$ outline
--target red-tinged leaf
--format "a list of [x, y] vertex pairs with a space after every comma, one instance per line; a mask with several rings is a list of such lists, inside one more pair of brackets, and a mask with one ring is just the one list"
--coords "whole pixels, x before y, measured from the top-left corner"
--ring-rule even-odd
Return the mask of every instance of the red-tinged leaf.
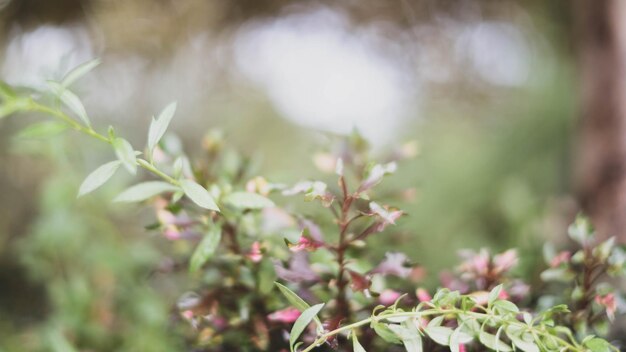
[[308, 251], [314, 251], [319, 248], [324, 246], [324, 243], [318, 242], [312, 239], [306, 234], [307, 230], [304, 230], [300, 238], [297, 243], [291, 243], [286, 239], [284, 240], [289, 249], [293, 252]]
[[361, 292], [369, 289], [371, 285], [372, 284], [370, 279], [364, 275], [358, 273], [351, 270], [347, 270], [350, 276], [351, 280], [351, 287], [353, 291], [357, 292]]

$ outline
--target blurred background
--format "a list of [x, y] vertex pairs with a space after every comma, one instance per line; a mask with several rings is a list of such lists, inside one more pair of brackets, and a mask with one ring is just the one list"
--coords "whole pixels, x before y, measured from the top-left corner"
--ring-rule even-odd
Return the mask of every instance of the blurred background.
[[[432, 273], [457, 263], [456, 249], [489, 247], [493, 252], [519, 246], [526, 269], [531, 272], [540, 266], [540, 248], [544, 241], [565, 241], [565, 228], [580, 208], [575, 172], [583, 103], [582, 95], [581, 32], [576, 7], [587, 6], [571, 1], [383, 0], [339, 1], [257, 0], [0, 0], [0, 76], [10, 84], [37, 86], [96, 56], [104, 63], [79, 82], [76, 89], [98, 129], [110, 125], [136, 145], [144, 145], [150, 118], [171, 101], [178, 100], [178, 112], [171, 126], [190, 155], [196, 153], [206, 130], [223, 129], [228, 142], [262, 159], [262, 172], [272, 181], [290, 184], [306, 176], [322, 177], [312, 158], [329, 134], [348, 134], [355, 128], [370, 140], [376, 153], [411, 140], [419, 142], [419, 157], [402, 164], [391, 184], [416, 188], [416, 199], [402, 206], [410, 215], [401, 222], [403, 234], [379, 246], [380, 256], [399, 245]], [[75, 191], [86, 173], [112, 157], [99, 144], [81, 136], [16, 144], [11, 136], [32, 119], [4, 119], [0, 124], [0, 332], [0, 338], [20, 350], [37, 339], [52, 350], [71, 350], [60, 331], [72, 325], [97, 342], [115, 338], [128, 350], [164, 350], [176, 344], [157, 332], [167, 318], [168, 298], [142, 284], [146, 270], [154, 266], [159, 255], [146, 239], [144, 213], [110, 205], [110, 199], [127, 181], [120, 179], [88, 199], [75, 200]], [[127, 314], [112, 320], [109, 310]], [[10, 340], [11, 331], [28, 331]], [[133, 334], [110, 332], [132, 328]]]

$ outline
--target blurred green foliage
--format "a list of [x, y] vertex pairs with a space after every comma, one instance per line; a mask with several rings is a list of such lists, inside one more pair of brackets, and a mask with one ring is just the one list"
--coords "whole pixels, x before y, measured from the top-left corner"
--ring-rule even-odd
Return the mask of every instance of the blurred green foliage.
[[151, 287], [150, 274], [158, 263], [159, 255], [152, 242], [124, 228], [121, 213], [106, 205], [111, 194], [102, 194], [89, 199], [76, 200], [78, 178], [67, 159], [76, 157], [75, 153], [70, 153], [65, 138], [43, 142], [45, 158], [54, 164], [42, 186], [37, 207], [37, 215], [26, 233], [10, 249], [25, 269], [28, 278], [44, 290], [44, 302], [30, 302], [32, 306], [45, 306], [45, 316], [39, 321], [33, 321], [27, 317], [2, 315], [0, 334], [0, 349], [8, 351], [51, 351], [58, 352], [94, 350], [101, 351], [169, 351], [180, 349], [180, 342], [169, 331], [168, 301]]

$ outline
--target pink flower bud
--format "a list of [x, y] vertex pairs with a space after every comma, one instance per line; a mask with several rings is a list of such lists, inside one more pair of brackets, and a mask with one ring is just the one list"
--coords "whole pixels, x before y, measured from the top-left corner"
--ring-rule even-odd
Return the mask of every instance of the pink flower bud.
[[294, 244], [290, 243], [286, 240], [287, 244], [289, 248], [292, 252], [299, 252], [305, 250], [309, 251], [313, 251], [323, 246], [323, 244], [303, 235], [304, 236], [301, 236], [298, 242]]
[[273, 322], [288, 323], [292, 323], [296, 321], [301, 314], [301, 312], [297, 309], [292, 307], [288, 307], [290, 308], [283, 309], [272, 313], [268, 315], [268, 319]]
[[569, 261], [571, 257], [571, 252], [567, 251], [561, 251], [563, 252], [559, 252], [554, 258], [553, 257], [550, 263], [550, 267], [554, 268], [559, 266], [560, 264], [565, 263]]
[[595, 302], [600, 305], [604, 307], [605, 307], [607, 315], [610, 321], [613, 321], [615, 317], [615, 313], [617, 308], [615, 297], [613, 293], [609, 293], [608, 295], [602, 296], [599, 295], [595, 296]]
[[379, 297], [379, 300], [382, 305], [388, 306], [393, 304], [401, 295], [399, 292], [389, 289], [384, 289], [386, 290], [382, 291]]
[[186, 310], [181, 313], [181, 314], [186, 320], [190, 320], [193, 319], [194, 314], [192, 310]]
[[257, 263], [261, 261], [263, 257], [261, 250], [261, 246], [259, 242], [255, 241], [252, 245], [251, 250], [247, 255], [246, 257], [252, 261], [252, 262]]
[[163, 233], [166, 238], [170, 240], [177, 240], [181, 238], [181, 234], [177, 227], [173, 225], [168, 225], [170, 226], [167, 226]]
[[416, 295], [419, 301], [422, 302], [430, 301], [432, 300], [432, 296], [426, 290], [422, 288], [418, 288], [416, 291]]

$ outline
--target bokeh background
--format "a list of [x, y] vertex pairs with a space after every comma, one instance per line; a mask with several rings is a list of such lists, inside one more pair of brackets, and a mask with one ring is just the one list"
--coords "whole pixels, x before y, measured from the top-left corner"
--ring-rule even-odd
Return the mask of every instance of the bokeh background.
[[[222, 129], [229, 143], [262, 160], [262, 173], [275, 182], [292, 183], [304, 177], [322, 176], [312, 159], [329, 134], [348, 134], [355, 128], [370, 140], [376, 153], [411, 140], [419, 142], [419, 157], [403, 163], [392, 184], [416, 188], [416, 199], [402, 206], [410, 215], [401, 222], [403, 235], [376, 247], [380, 256], [398, 245], [430, 272], [429, 285], [435, 285], [437, 271], [457, 263], [456, 249], [486, 247], [496, 251], [519, 246], [524, 269], [532, 275], [541, 265], [540, 249], [544, 241], [565, 242], [565, 228], [579, 210], [572, 185], [580, 99], [574, 6], [570, 1], [385, 0], [337, 1], [259, 0], [0, 0], [0, 77], [12, 84], [37, 86], [96, 56], [104, 63], [77, 84], [77, 89], [98, 128], [115, 125], [118, 132], [136, 145], [144, 145], [149, 119], [171, 101], [178, 100], [178, 112], [171, 126], [190, 155], [198, 152], [203, 135], [212, 128]], [[84, 174], [111, 157], [99, 144], [81, 136], [23, 143], [9, 137], [34, 118], [27, 116], [0, 122], [0, 340], [19, 351], [41, 346], [58, 351], [71, 351], [62, 332], [73, 329], [104, 346], [110, 337], [122, 341], [127, 350], [160, 350], [172, 342], [158, 332], [167, 318], [168, 302], [176, 293], [176, 282], [146, 283], [145, 273], [157, 263], [160, 239], [147, 236], [143, 228], [150, 220], [146, 212], [110, 204], [111, 197], [128, 181], [121, 177], [95, 195], [76, 201], [75, 192]], [[111, 310], [122, 317], [110, 318]]]

